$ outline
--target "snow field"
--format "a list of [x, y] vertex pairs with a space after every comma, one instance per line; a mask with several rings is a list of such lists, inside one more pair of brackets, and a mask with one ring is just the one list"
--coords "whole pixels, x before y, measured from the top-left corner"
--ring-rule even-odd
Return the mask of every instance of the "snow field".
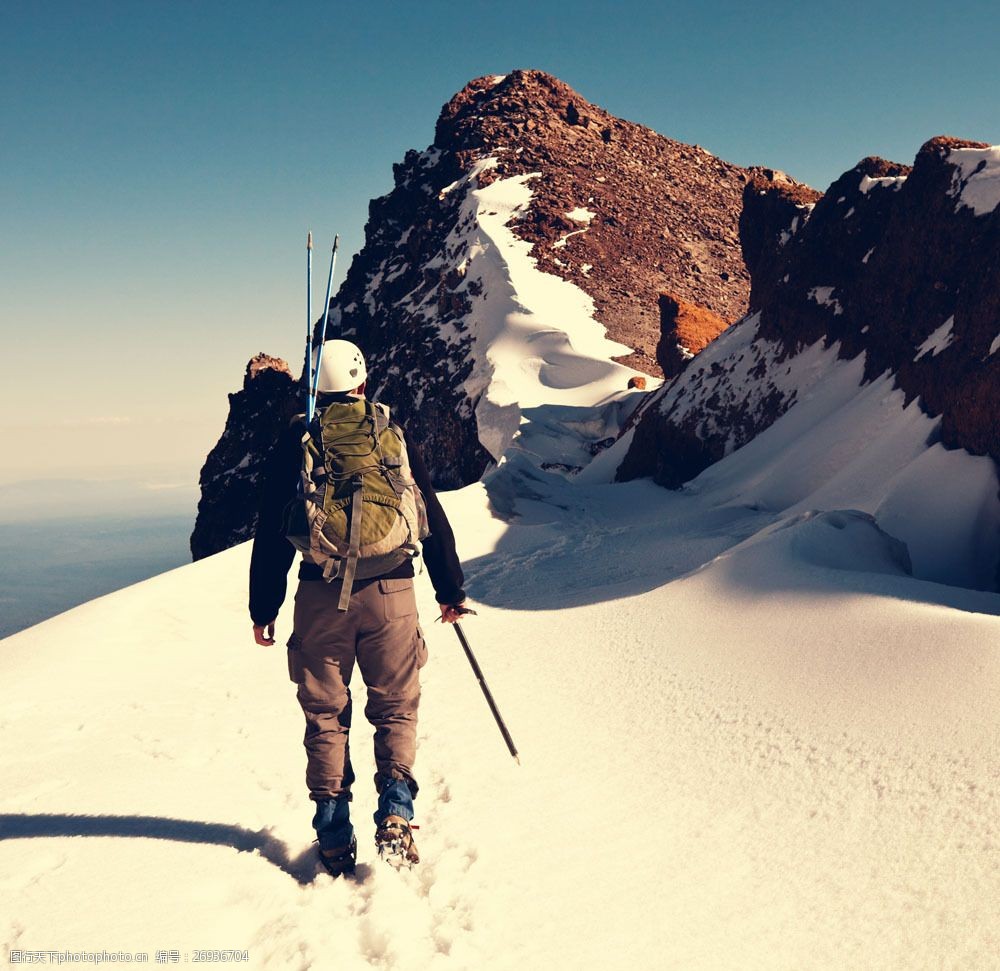
[[[988, 967], [998, 942], [991, 912], [1000, 887], [996, 823], [998, 721], [995, 703], [1000, 597], [914, 581], [893, 567], [892, 544], [860, 513], [805, 515], [768, 528], [769, 514], [716, 506], [702, 496], [667, 493], [647, 483], [585, 488], [548, 475], [512, 527], [491, 516], [482, 484], [445, 496], [480, 614], [464, 625], [523, 758], [520, 768], [509, 758], [453, 633], [435, 624], [430, 585], [418, 582], [431, 656], [424, 677], [418, 769], [421, 867], [399, 875], [371, 858], [370, 734], [361, 716], [363, 687], [355, 684], [355, 818], [361, 849], [358, 882], [333, 881], [312, 862], [300, 716], [283, 657], [291, 604], [280, 616], [278, 646], [254, 646], [245, 615], [246, 545], [101, 599], [7, 640], [1, 649], [5, 790], [0, 819], [0, 846], [5, 947], [248, 948], [252, 967], [508, 968], [937, 966], [945, 956], [960, 966]], [[62, 822], [64, 835], [44, 835], [50, 813], [95, 816], [116, 835], [81, 837], [86, 821]], [[138, 817], [148, 839], [129, 835], [121, 817]]]
[[1000, 146], [992, 146], [985, 149], [970, 148], [952, 149], [948, 152], [948, 160], [955, 165], [951, 190], [951, 195], [957, 198], [956, 211], [964, 207], [970, 208], [976, 216], [989, 215], [1000, 203]]
[[[996, 468], [991, 460], [932, 444], [939, 422], [922, 413], [918, 400], [903, 406], [904, 397], [888, 374], [862, 387], [864, 356], [849, 361], [837, 360], [835, 345], [810, 361], [817, 376], [797, 403], [777, 422], [724, 461], [706, 470], [689, 488], [709, 495], [714, 502], [749, 506], [788, 515], [812, 509], [856, 509], [871, 513], [885, 530], [908, 545], [915, 577], [965, 587], [992, 589], [996, 578], [1000, 513]], [[815, 347], [798, 356], [806, 363]]]

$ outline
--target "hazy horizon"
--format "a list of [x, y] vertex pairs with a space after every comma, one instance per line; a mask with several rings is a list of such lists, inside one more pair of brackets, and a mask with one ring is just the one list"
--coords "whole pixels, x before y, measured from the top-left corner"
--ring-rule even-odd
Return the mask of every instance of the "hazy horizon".
[[188, 539], [194, 527], [198, 495], [197, 483], [173, 482], [167, 476], [171, 470], [163, 467], [156, 470], [134, 470], [131, 476], [104, 475], [92, 478], [49, 478], [0, 483], [0, 639], [82, 603], [191, 561]]
[[194, 521], [185, 514], [151, 513], [147, 510], [141, 514], [107, 513], [0, 523], [0, 640], [96, 598], [191, 562], [187, 541]]

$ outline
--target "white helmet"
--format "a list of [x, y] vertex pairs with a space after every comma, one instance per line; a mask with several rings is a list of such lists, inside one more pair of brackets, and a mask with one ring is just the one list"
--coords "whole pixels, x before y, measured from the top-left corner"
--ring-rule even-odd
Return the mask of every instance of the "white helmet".
[[[366, 364], [361, 350], [352, 342], [340, 339], [331, 339], [326, 341], [323, 349], [317, 391], [322, 392], [342, 392], [353, 391], [365, 382], [367, 375]], [[318, 347], [313, 353], [313, 366], [314, 372], [319, 353]]]

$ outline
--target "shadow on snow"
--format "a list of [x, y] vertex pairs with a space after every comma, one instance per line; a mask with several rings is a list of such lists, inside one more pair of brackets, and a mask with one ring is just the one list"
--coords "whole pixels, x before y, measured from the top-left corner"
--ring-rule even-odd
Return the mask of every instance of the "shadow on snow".
[[[69, 837], [128, 837], [227, 846], [240, 852], [255, 853], [304, 886], [312, 884], [320, 870], [316, 855], [310, 847], [292, 859], [285, 843], [264, 830], [252, 831], [232, 824], [214, 823], [154, 816], [125, 815], [25, 814], [0, 814], [0, 840]], [[358, 864], [356, 879], [363, 880], [370, 870], [366, 864]]]
[[[487, 606], [523, 610], [557, 610], [640, 595], [700, 571], [729, 550], [786, 516], [783, 511], [738, 502], [707, 504], [686, 490], [669, 491], [646, 480], [610, 485], [586, 485], [536, 467], [530, 454], [517, 455], [484, 479], [493, 512], [510, 524], [492, 552], [465, 563], [469, 596]], [[860, 562], [858, 569], [782, 571], [727, 570], [724, 582], [733, 589], [764, 598], [806, 593], [831, 597], [852, 593], [872, 595], [990, 615], [1000, 615], [1000, 595], [902, 576], [886, 576], [868, 572]]]

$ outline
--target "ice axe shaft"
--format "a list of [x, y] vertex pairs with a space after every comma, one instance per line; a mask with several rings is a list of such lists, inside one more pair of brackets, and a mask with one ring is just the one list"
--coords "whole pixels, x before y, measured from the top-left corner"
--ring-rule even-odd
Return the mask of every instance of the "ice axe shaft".
[[[305, 368], [307, 379], [307, 389], [311, 390], [313, 382], [312, 373], [312, 336], [313, 320], [312, 316], [313, 310], [312, 287], [313, 253], [313, 238], [310, 230], [307, 236], [307, 315], [305, 339]], [[310, 421], [312, 416], [310, 412]]]
[[[319, 337], [319, 347], [312, 375], [312, 380], [309, 390], [307, 414], [310, 422], [314, 413], [318, 389], [323, 351], [327, 336], [327, 329], [329, 321], [329, 312], [337, 254], [339, 246], [339, 233], [334, 240], [331, 256], [323, 321]], [[311, 360], [311, 339], [306, 348]], [[310, 315], [311, 313], [311, 283], [310, 285]], [[311, 271], [311, 248], [310, 249], [310, 273]], [[311, 233], [309, 238], [311, 246]]]
[[459, 622], [453, 624], [456, 633], [480, 686], [499, 729], [512, 757], [520, 764], [517, 750], [490, 691], [480, 667]]

